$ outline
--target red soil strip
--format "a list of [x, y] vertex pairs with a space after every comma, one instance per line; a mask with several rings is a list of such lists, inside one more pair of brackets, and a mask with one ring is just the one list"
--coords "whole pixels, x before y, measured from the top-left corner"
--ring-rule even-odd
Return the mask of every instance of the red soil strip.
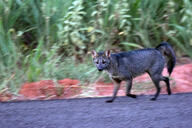
[[0, 95], [0, 101], [8, 101], [12, 99], [13, 95], [11, 93], [7, 92], [1, 92]]
[[176, 84], [173, 88], [173, 92], [177, 93], [182, 92], [192, 92], [192, 64], [187, 64], [185, 65], [184, 65], [176, 67], [176, 68], [173, 73], [172, 76], [174, 79], [176, 83]]
[[51, 80], [44, 80], [37, 82], [27, 83], [23, 84], [21, 89], [19, 92], [20, 95], [22, 95], [22, 97], [20, 97], [20, 101], [21, 100], [31, 99], [29, 100], [38, 99], [57, 99], [68, 98], [72, 98], [81, 93], [81, 89], [80, 85], [77, 84], [81, 83], [77, 80], [74, 80], [66, 78], [67, 79], [61, 80], [54, 82]]
[[[113, 85], [112, 83], [108, 83], [100, 82], [94, 83], [87, 86], [81, 86], [79, 81], [67, 78], [62, 80], [57, 81], [49, 80], [44, 80], [36, 82], [28, 83], [23, 84], [19, 92], [19, 96], [15, 98], [15, 97], [7, 91], [1, 91], [0, 94], [0, 101], [6, 101], [13, 100], [14, 98], [17, 100], [26, 100], [43, 99], [41, 100], [48, 99], [56, 99], [84, 97], [94, 97], [111, 96], [113, 92]], [[172, 92], [175, 93], [192, 92], [192, 64], [184, 64], [186, 65], [176, 66], [170, 78], [171, 88]], [[147, 74], [138, 77], [133, 80], [133, 86], [132, 93], [137, 94], [154, 94], [156, 90], [150, 78]], [[125, 82], [122, 82], [121, 87], [118, 93], [119, 96], [124, 96], [125, 94]], [[164, 82], [161, 82], [162, 91], [160, 92], [166, 94], [166, 87]], [[163, 73], [163, 75], [168, 76], [166, 69], [165, 69]]]

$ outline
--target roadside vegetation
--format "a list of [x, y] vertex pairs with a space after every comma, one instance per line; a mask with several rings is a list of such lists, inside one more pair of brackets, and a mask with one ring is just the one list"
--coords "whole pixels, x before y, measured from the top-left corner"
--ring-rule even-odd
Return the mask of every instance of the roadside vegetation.
[[178, 57], [185, 55], [192, 57], [192, 2], [189, 0], [132, 0], [0, 0], [0, 91], [6, 88], [16, 94], [23, 82], [30, 82], [47, 79], [57, 80], [65, 78], [74, 78], [86, 83], [93, 82], [101, 76], [105, 77], [104, 75], [98, 73], [92, 63], [90, 51], [94, 49], [98, 51], [107, 49], [111, 49], [117, 51], [124, 51], [146, 47], [154, 47], [163, 41], [169, 41], [174, 48]]

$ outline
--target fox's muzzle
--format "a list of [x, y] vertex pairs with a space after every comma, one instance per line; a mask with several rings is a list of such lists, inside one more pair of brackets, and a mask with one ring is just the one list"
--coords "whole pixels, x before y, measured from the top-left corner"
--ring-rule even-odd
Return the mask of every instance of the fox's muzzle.
[[98, 69], [98, 71], [102, 71], [104, 69]]

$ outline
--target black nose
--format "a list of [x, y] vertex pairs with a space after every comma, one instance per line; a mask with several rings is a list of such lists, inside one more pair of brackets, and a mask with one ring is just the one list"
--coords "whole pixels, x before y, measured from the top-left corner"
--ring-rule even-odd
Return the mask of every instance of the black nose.
[[104, 69], [98, 69], [98, 71], [102, 71]]

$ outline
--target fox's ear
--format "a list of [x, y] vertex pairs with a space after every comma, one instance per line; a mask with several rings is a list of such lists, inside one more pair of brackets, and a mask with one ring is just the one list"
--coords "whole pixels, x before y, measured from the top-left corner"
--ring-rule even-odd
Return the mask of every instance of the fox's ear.
[[93, 58], [95, 58], [97, 56], [97, 52], [94, 50], [91, 51], [92, 57]]
[[106, 57], [110, 57], [111, 52], [109, 51], [111, 50], [109, 50], [105, 51], [105, 53]]

